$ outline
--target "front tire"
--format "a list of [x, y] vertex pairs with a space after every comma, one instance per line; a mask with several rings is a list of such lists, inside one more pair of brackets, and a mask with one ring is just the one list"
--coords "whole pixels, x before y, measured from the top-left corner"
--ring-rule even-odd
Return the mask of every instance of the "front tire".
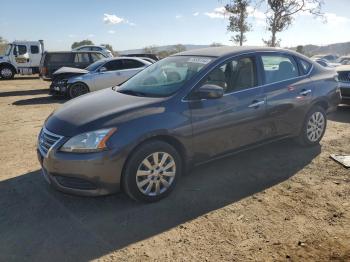
[[87, 85], [79, 82], [80, 83], [75, 83], [70, 86], [68, 90], [68, 94], [70, 98], [75, 98], [79, 96], [83, 95], [87, 93], [89, 93], [89, 89]]
[[319, 144], [325, 133], [327, 125], [327, 117], [325, 109], [319, 106], [314, 106], [308, 113], [306, 116], [300, 135], [297, 137], [297, 141], [300, 145], [305, 146], [314, 146]]
[[0, 76], [1, 78], [6, 80], [10, 80], [14, 78], [15, 73], [12, 68], [11, 68], [8, 66], [3, 66], [1, 67], [0, 68]]
[[180, 156], [176, 149], [169, 144], [162, 141], [151, 141], [140, 146], [131, 156], [128, 161], [124, 170], [122, 181], [124, 191], [128, 196], [137, 201], [148, 202], [154, 202], [162, 199], [169, 195], [174, 188], [179, 177], [180, 177], [182, 168], [182, 161]]

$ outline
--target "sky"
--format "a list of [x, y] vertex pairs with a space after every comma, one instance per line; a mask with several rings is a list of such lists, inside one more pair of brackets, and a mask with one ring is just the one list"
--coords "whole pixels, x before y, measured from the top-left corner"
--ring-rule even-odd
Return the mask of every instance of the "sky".
[[[227, 45], [234, 45], [230, 40], [232, 34], [227, 32], [228, 19], [223, 10], [223, 5], [228, 2], [224, 0], [122, 0], [44, 0], [38, 0], [21, 1], [5, 1], [1, 2], [0, 35], [8, 41], [19, 40], [34, 40], [43, 39], [47, 50], [69, 50], [72, 43], [85, 39], [90, 39], [96, 44], [110, 43], [115, 50], [122, 50], [142, 48], [149, 45], [196, 44], [209, 44], [217, 42]], [[327, 20], [327, 24], [307, 13], [303, 13], [297, 16], [293, 25], [286, 31], [277, 36], [282, 39], [281, 46], [286, 47], [309, 44], [324, 45], [334, 43], [350, 41], [350, 0], [324, 0], [323, 11]], [[266, 39], [270, 36], [265, 27], [265, 10], [261, 7], [257, 9], [249, 6], [249, 21], [252, 25], [253, 31], [248, 33], [246, 45], [263, 45], [262, 38]]]

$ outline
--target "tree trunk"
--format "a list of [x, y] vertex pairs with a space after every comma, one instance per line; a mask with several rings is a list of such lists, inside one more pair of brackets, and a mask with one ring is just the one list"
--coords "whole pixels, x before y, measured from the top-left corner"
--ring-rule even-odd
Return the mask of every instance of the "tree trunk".
[[240, 35], [240, 46], [244, 45], [243, 44], [243, 33], [241, 30]]

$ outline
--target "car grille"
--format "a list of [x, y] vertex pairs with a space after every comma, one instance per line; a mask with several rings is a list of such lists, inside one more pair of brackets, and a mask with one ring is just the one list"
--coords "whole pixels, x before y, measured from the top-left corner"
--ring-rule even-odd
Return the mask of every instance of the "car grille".
[[61, 136], [48, 131], [46, 128], [43, 128], [40, 133], [39, 135], [38, 142], [38, 146], [39, 150], [43, 156], [47, 156], [48, 151], [64, 137]]
[[344, 82], [350, 82], [350, 71], [348, 72], [338, 72], [338, 77], [339, 81]]
[[73, 177], [69, 177], [57, 175], [54, 174], [54, 177], [61, 186], [74, 189], [87, 190], [93, 190], [98, 188], [93, 184], [93, 183], [80, 178]]

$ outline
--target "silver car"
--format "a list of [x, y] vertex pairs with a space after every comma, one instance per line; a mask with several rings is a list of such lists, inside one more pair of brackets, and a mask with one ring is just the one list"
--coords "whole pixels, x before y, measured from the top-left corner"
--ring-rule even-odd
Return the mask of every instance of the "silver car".
[[83, 94], [118, 85], [124, 82], [151, 64], [151, 63], [142, 59], [130, 57], [120, 57], [116, 58], [108, 58], [97, 61], [84, 69], [65, 67], [63, 67], [53, 73], [53, 80], [50, 89], [50, 94], [55, 95], [64, 95], [73, 98]]
[[109, 50], [104, 46], [87, 45], [83, 45], [85, 46], [81, 46], [74, 49], [72, 50], [79, 51], [97, 51], [102, 53], [106, 56], [104, 57], [114, 57], [114, 56], [110, 50]]

